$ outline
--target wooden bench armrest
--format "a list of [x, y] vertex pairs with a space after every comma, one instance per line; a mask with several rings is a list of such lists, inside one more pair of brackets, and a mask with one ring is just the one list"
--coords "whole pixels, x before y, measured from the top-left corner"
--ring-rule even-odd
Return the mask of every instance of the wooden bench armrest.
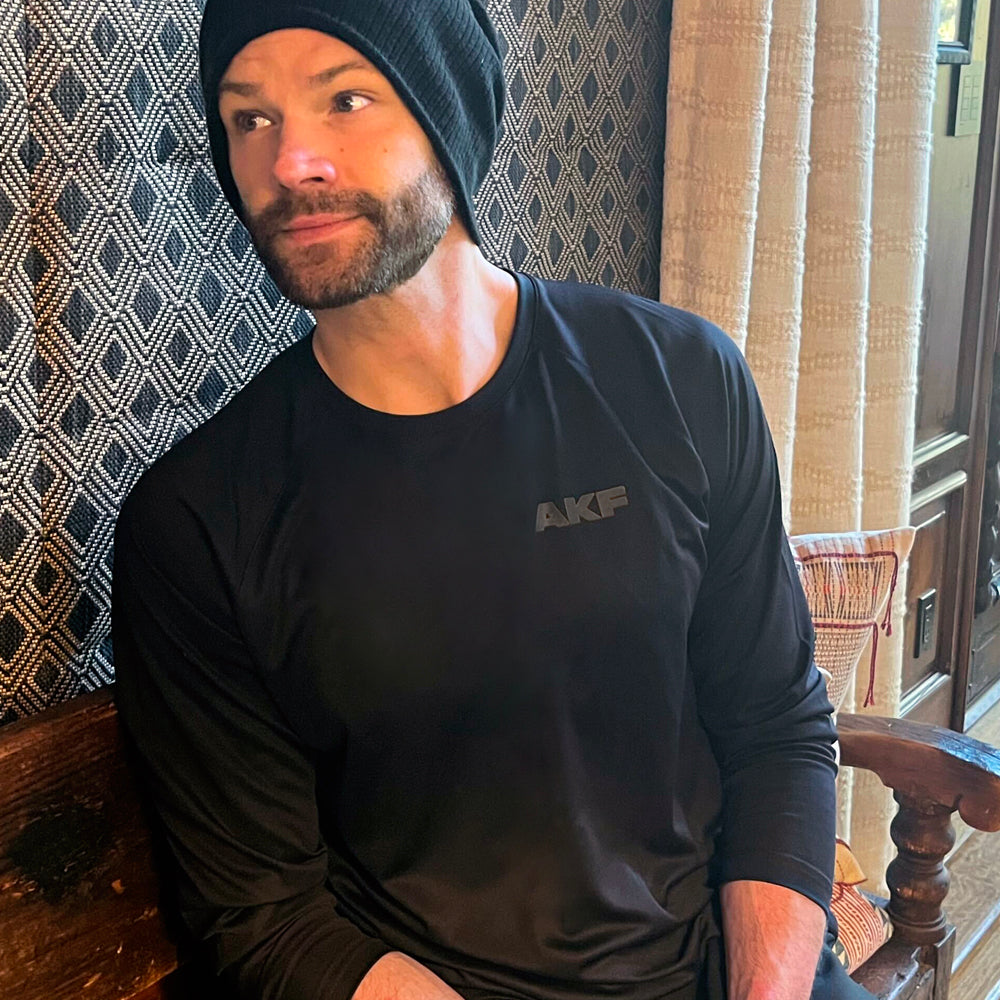
[[957, 810], [964, 821], [977, 830], [1000, 831], [1000, 750], [962, 734], [935, 726], [898, 719], [841, 714], [838, 719], [842, 764], [874, 771], [888, 788], [911, 799]]
[[[159, 911], [159, 887], [150, 836], [119, 733], [111, 692], [105, 689], [0, 730], [0, 952], [0, 995], [29, 1000], [70, 1000], [85, 995], [94, 1000], [118, 1000], [143, 994], [143, 1000], [172, 996], [163, 979], [178, 965], [176, 944]], [[1000, 751], [953, 732], [897, 720], [841, 715], [839, 722], [843, 764], [871, 769], [893, 790], [901, 806], [891, 832], [900, 853], [887, 872], [897, 942], [940, 948], [950, 935], [939, 906], [948, 888], [943, 859], [954, 839], [949, 816], [957, 809], [968, 824], [983, 830], [1000, 830]], [[198, 993], [176, 977], [177, 996], [193, 997]]]
[[943, 945], [950, 933], [942, 907], [950, 882], [943, 860], [956, 840], [950, 819], [955, 810], [973, 828], [985, 831], [1000, 831], [1000, 750], [956, 732], [929, 725], [904, 720], [842, 714], [838, 718], [842, 765], [871, 769], [892, 792], [900, 807], [890, 826], [890, 834], [898, 852], [885, 873], [890, 893], [888, 908], [898, 939], [916, 945]]
[[159, 908], [160, 889], [146, 817], [126, 759], [111, 691], [105, 688], [0, 729], [0, 996], [29, 1000], [123, 1000], [153, 986], [178, 965], [177, 951]]

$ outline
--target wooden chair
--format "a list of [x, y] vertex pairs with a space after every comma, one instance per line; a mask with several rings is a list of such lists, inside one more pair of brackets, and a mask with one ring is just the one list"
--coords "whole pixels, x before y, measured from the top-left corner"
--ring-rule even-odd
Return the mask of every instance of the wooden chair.
[[[224, 995], [189, 956], [163, 902], [156, 849], [122, 742], [110, 689], [105, 689], [0, 729], [0, 997], [21, 1000], [222, 1000]], [[1000, 751], [950, 731], [896, 720], [840, 715], [842, 763], [872, 770], [893, 790], [900, 807], [891, 832], [899, 853], [887, 873], [895, 935], [854, 977], [877, 996], [891, 1000], [946, 1000], [955, 933], [941, 910], [949, 879], [942, 862], [954, 839], [949, 817], [957, 810], [968, 825], [984, 830], [1000, 830]]]

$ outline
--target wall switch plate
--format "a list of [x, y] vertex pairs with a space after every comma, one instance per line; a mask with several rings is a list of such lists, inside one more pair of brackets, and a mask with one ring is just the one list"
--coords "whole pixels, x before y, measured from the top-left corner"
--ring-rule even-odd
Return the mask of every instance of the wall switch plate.
[[936, 589], [931, 589], [918, 597], [917, 601], [914, 655], [917, 659], [933, 647], [936, 636], [936, 615], [937, 593]]
[[978, 135], [980, 131], [985, 79], [985, 61], [977, 61], [958, 67], [958, 81], [953, 103], [951, 127], [948, 134], [955, 136]]

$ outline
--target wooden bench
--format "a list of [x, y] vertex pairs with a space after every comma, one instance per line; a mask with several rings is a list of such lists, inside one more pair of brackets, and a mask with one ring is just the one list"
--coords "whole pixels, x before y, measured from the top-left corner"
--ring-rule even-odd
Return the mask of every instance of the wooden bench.
[[[199, 966], [175, 923], [170, 920], [169, 889], [157, 878], [161, 864], [120, 735], [111, 690], [97, 692], [0, 729], [0, 998], [23, 1000], [200, 1000], [223, 1000], [225, 993]], [[952, 732], [911, 723], [867, 717], [840, 716], [842, 763], [873, 770], [895, 793], [900, 809], [891, 832], [899, 853], [887, 872], [895, 937], [855, 975], [874, 995], [891, 1000], [946, 1000], [955, 937], [940, 908], [949, 884], [942, 862], [954, 839], [949, 817], [956, 809], [968, 825], [984, 830], [1000, 830], [1000, 751]]]

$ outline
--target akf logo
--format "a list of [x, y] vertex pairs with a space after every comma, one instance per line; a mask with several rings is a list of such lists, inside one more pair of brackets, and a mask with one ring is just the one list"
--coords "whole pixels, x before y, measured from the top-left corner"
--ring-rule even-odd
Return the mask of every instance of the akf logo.
[[542, 532], [551, 527], [561, 528], [578, 524], [584, 521], [596, 521], [613, 517], [617, 508], [628, 506], [629, 502], [625, 486], [618, 486], [603, 490], [585, 493], [578, 498], [568, 497], [563, 498], [564, 509], [554, 502], [545, 501], [539, 504], [536, 513], [536, 532]]

